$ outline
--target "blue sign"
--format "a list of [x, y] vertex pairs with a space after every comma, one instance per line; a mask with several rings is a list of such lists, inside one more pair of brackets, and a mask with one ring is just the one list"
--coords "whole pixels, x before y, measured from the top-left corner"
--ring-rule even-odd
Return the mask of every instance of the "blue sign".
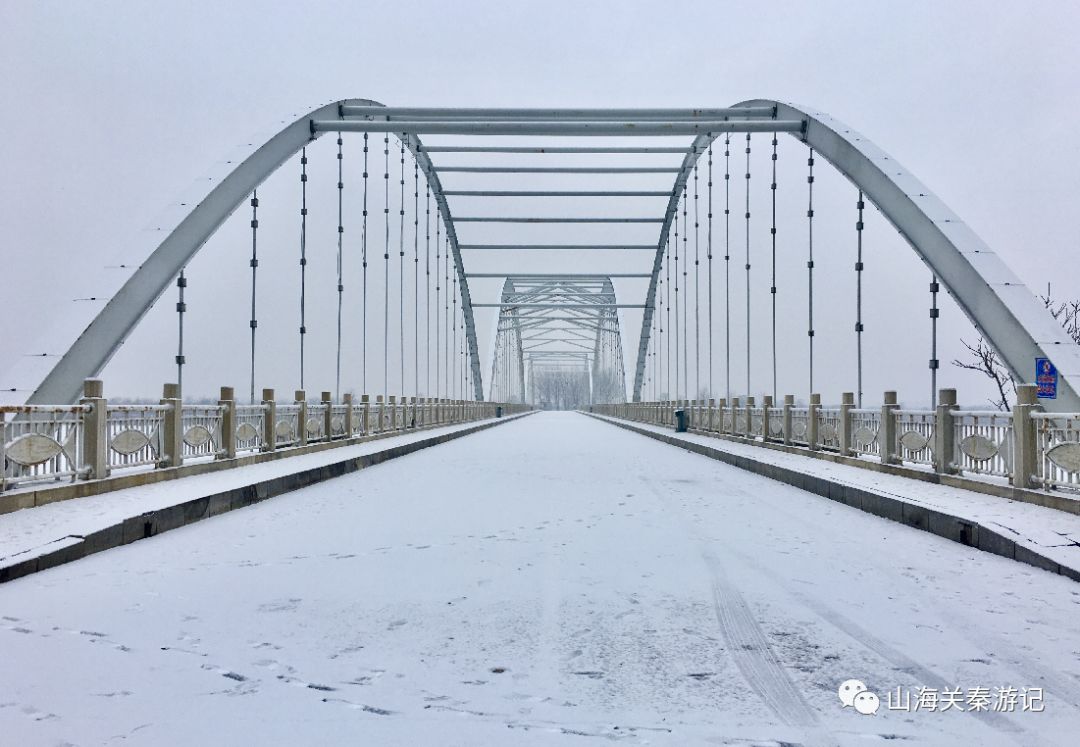
[[1038, 398], [1049, 399], [1055, 399], [1057, 395], [1058, 379], [1058, 373], [1056, 368], [1048, 358], [1036, 358], [1036, 376], [1037, 394]]

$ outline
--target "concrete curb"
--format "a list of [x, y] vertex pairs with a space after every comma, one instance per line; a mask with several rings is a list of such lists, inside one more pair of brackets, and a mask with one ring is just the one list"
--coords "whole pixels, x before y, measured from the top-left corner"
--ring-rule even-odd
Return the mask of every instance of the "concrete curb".
[[630, 423], [589, 413], [583, 413], [598, 420], [671, 445], [807, 491], [881, 517], [932, 533], [967, 546], [1015, 560], [1080, 581], [1080, 570], [1061, 564], [1036, 550], [982, 524], [926, 507], [910, 503], [882, 492], [854, 486], [743, 456], [639, 427]]
[[105, 550], [121, 546], [277, 496], [354, 472], [396, 458], [525, 417], [533, 413], [526, 413], [472, 426], [364, 455], [262, 481], [128, 517], [116, 524], [83, 536], [73, 535], [55, 540], [56, 548], [34, 557], [0, 566], [0, 584], [67, 563]]

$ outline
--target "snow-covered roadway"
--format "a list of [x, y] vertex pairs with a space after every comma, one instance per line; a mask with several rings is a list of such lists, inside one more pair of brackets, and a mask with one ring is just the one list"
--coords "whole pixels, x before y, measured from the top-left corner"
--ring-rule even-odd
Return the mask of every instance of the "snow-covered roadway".
[[[192, 744], [389, 745], [586, 744], [610, 740], [634, 744], [871, 745], [894, 739], [906, 744], [1071, 745], [1080, 733], [1080, 584], [956, 544], [575, 414], [546, 412], [156, 537], [0, 586], [0, 745]], [[918, 689], [989, 689], [989, 711], [973, 711], [974, 700], [945, 711], [913, 710]], [[876, 716], [841, 707], [836, 688], [847, 679], [861, 679], [882, 701]], [[887, 692], [911, 692], [911, 711], [887, 709]], [[994, 712], [1001, 687], [1029, 696]]]

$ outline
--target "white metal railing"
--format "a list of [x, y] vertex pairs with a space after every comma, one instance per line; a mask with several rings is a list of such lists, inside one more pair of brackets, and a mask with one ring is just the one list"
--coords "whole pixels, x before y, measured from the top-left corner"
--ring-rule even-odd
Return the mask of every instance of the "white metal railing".
[[894, 413], [896, 420], [896, 441], [893, 448], [897, 457], [903, 461], [916, 464], [933, 466], [933, 448], [935, 424], [935, 412], [931, 410], [904, 410], [896, 409]]
[[1036, 482], [1046, 488], [1055, 488], [1073, 491], [1080, 491], [1080, 413], [1042, 413], [1036, 412], [1031, 415], [1035, 425], [1036, 473], [1034, 478]]
[[877, 457], [881, 457], [881, 409], [876, 409], [850, 409], [851, 419], [851, 437], [849, 447], [856, 455], [861, 455]]
[[1013, 436], [1012, 417], [1010, 413], [995, 411], [950, 410], [953, 421], [954, 438], [952, 459], [954, 468], [964, 474], [982, 474], [1008, 478], [1012, 473]]
[[226, 407], [222, 405], [183, 405], [181, 409], [182, 417], [181, 423], [182, 453], [184, 459], [211, 456], [218, 456], [224, 453], [226, 448], [223, 437], [223, 417]]
[[784, 420], [783, 415], [784, 411], [782, 407], [772, 407], [767, 408], [769, 428], [769, 432], [767, 435], [767, 440], [776, 441], [782, 441], [784, 438]]
[[359, 437], [461, 423], [524, 412], [530, 408], [520, 404], [402, 399], [393, 403], [354, 402], [347, 396], [342, 404], [323, 401], [309, 404], [302, 402], [275, 403], [272, 389], [266, 402], [248, 405], [236, 404], [232, 388], [222, 387], [222, 400], [216, 404], [181, 404], [176, 385], [166, 385], [162, 403], [109, 404], [103, 396], [101, 381], [88, 380], [83, 402], [73, 406], [28, 405], [0, 407], [0, 492], [35, 482], [104, 478], [115, 470], [130, 471], [151, 468], [174, 467], [194, 459], [227, 459], [235, 456], [298, 446], [304, 443]]
[[306, 440], [309, 444], [325, 440], [327, 435], [325, 427], [326, 413], [328, 405], [324, 403], [313, 403], [307, 405], [306, 412], [306, 419], [303, 425]]
[[81, 459], [83, 449], [84, 417], [92, 409], [88, 404], [69, 407], [23, 406], [0, 406], [0, 490], [17, 486], [27, 482], [46, 480], [76, 479], [85, 469]]
[[791, 423], [791, 433], [789, 438], [791, 443], [804, 446], [809, 444], [809, 436], [810, 412], [809, 408], [799, 407], [790, 407]]
[[817, 446], [823, 449], [835, 451], [840, 450], [840, 428], [841, 412], [839, 408], [823, 408], [817, 408]]
[[275, 443], [278, 447], [292, 445], [300, 442], [300, 429], [303, 425], [299, 422], [301, 407], [297, 404], [277, 405], [274, 427]]
[[329, 438], [334, 439], [342, 438], [349, 435], [346, 430], [346, 423], [351, 405], [340, 405], [336, 404], [331, 406], [330, 411], [330, 431]]
[[107, 405], [106, 433], [107, 457], [106, 462], [109, 468], [128, 468], [162, 463], [163, 452], [164, 421], [166, 413], [171, 412], [172, 405], [148, 404], [144, 405]]
[[235, 448], [237, 453], [257, 452], [263, 450], [265, 446], [263, 442], [265, 428], [266, 406], [262, 404], [236, 405], [235, 442]]
[[820, 449], [892, 465], [905, 464], [978, 479], [1008, 482], [1018, 488], [1036, 487], [1080, 493], [1080, 413], [1043, 413], [1034, 385], [1017, 386], [1018, 405], [1011, 411], [967, 410], [957, 408], [955, 390], [941, 390], [941, 403], [935, 410], [898, 409], [894, 392], [887, 392], [881, 408], [856, 408], [851, 405], [853, 394], [844, 394], [845, 406], [824, 408], [816, 404], [817, 394], [811, 398], [811, 407], [794, 407], [788, 394], [782, 407], [771, 404], [771, 398], [765, 397], [766, 406], [748, 407], [719, 400], [714, 406], [665, 401], [593, 406], [593, 411], [659, 426], [674, 425], [673, 411], [689, 406], [692, 413], [690, 427], [697, 431], [735, 437], [750, 441], [764, 440], [811, 449]]

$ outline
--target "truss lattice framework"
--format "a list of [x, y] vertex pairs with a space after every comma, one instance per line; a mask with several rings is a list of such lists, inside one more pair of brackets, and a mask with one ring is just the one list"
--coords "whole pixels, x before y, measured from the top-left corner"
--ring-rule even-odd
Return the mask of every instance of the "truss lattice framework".
[[[172, 229], [60, 358], [29, 397], [29, 403], [69, 402], [78, 396], [83, 380], [99, 373], [129, 333], [211, 235], [262, 181], [305, 145], [326, 132], [391, 132], [403, 140], [424, 172], [450, 240], [461, 297], [476, 399], [483, 398], [472, 301], [452, 213], [429, 152], [566, 152], [615, 153], [684, 152], [681, 167], [650, 169], [675, 174], [664, 216], [632, 216], [630, 220], [660, 223], [656, 245], [618, 247], [656, 250], [646, 297], [633, 386], [634, 399], [640, 399], [662, 255], [676, 206], [697, 159], [717, 136], [729, 132], [789, 133], [811, 147], [864, 192], [952, 294], [963, 311], [995, 349], [1018, 380], [1029, 381], [1036, 357], [1052, 357], [1063, 376], [1059, 398], [1046, 404], [1055, 409], [1080, 411], [1080, 353], [1032, 294], [981, 239], [919, 181], [865, 137], [825, 114], [770, 100], [749, 100], [728, 108], [686, 110], [660, 109], [453, 109], [389, 108], [369, 100], [351, 99], [323, 106], [297, 120], [254, 150]], [[690, 148], [441, 146], [426, 151], [419, 138], [423, 133], [488, 137], [506, 135], [552, 137], [693, 136]], [[641, 173], [647, 169], [631, 167], [530, 168], [464, 167], [474, 172]], [[520, 196], [546, 196], [535, 191]]]
[[607, 404], [625, 401], [625, 373], [615, 291], [610, 278], [602, 275], [523, 275], [507, 276], [503, 289], [492, 368], [492, 398], [499, 401], [526, 402], [527, 373], [539, 365], [573, 365], [589, 373], [591, 402]]

